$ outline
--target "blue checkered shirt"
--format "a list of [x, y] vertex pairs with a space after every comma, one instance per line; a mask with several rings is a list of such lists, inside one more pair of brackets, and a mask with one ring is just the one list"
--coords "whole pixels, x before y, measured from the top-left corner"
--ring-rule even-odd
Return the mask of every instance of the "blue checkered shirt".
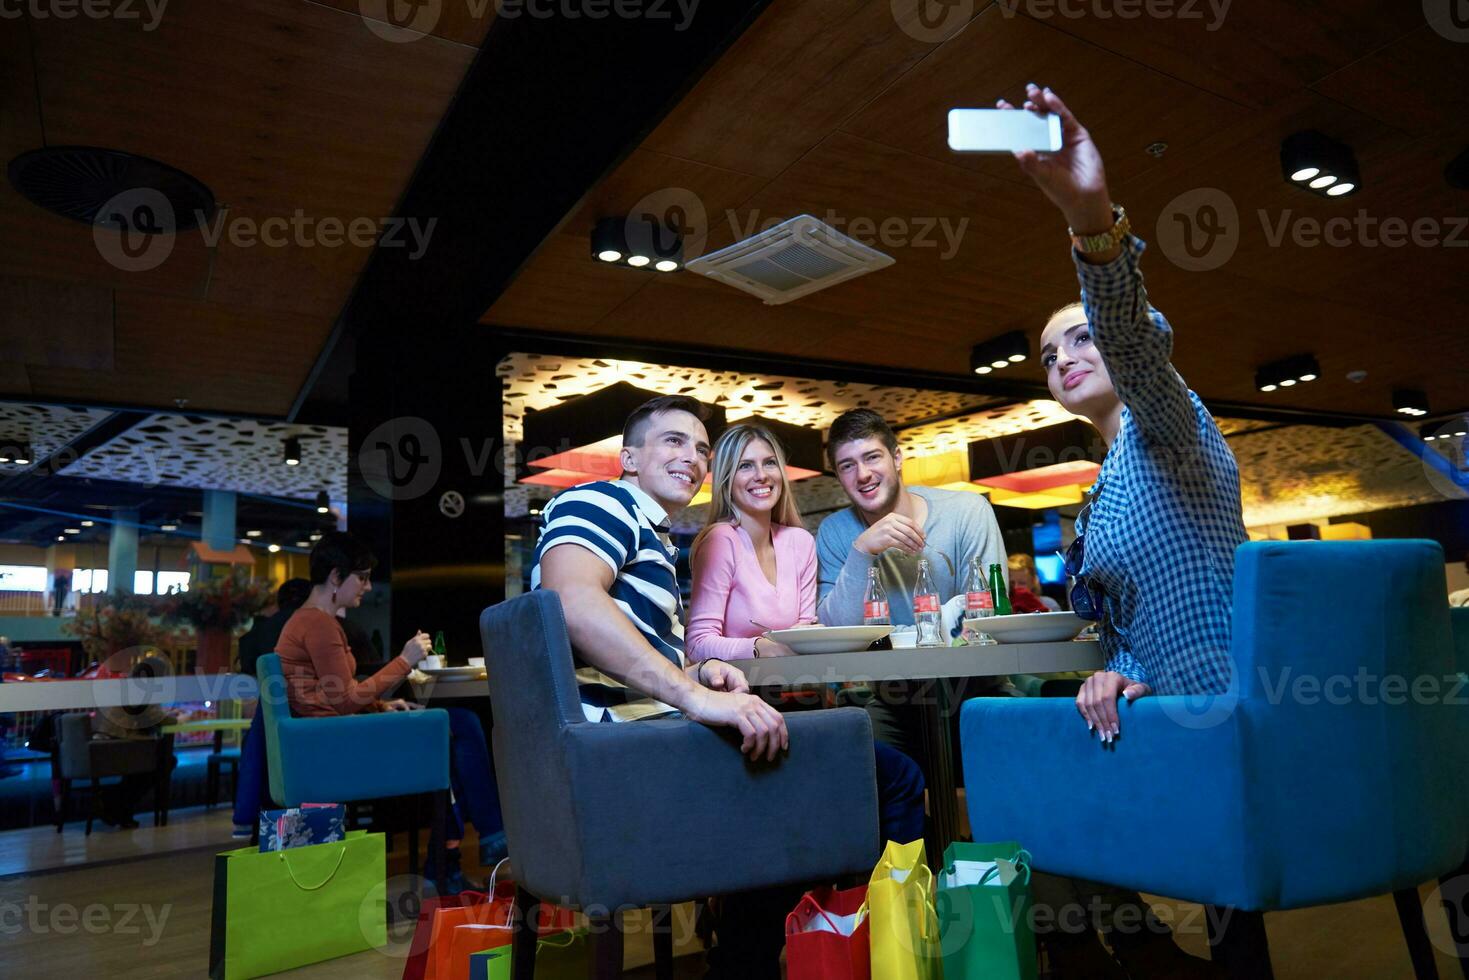
[[1245, 540], [1237, 464], [1212, 416], [1171, 364], [1172, 330], [1164, 315], [1149, 305], [1138, 263], [1146, 245], [1130, 236], [1117, 260], [1101, 266], [1074, 255], [1090, 332], [1124, 407], [1119, 432], [1108, 452], [1076, 530], [1085, 536], [1083, 572], [1106, 592], [1100, 638], [1108, 669], [1149, 685], [1156, 694], [1217, 693], [1227, 689], [1232, 678], [1231, 629], [1235, 548]]

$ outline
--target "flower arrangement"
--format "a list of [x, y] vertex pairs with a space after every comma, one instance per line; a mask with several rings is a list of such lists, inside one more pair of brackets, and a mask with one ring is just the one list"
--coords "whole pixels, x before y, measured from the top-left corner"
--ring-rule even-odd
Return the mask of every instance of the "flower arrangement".
[[127, 593], [114, 593], [101, 597], [90, 609], [63, 623], [63, 630], [79, 638], [88, 659], [102, 663], [118, 652], [138, 648], [165, 646], [172, 641], [172, 632], [156, 620], [158, 609], [150, 600]]
[[197, 578], [191, 583], [188, 591], [167, 596], [161, 602], [165, 616], [169, 621], [189, 624], [199, 630], [214, 629], [232, 630], [246, 623], [270, 603], [271, 593], [262, 585], [250, 581], [238, 572], [218, 579]]

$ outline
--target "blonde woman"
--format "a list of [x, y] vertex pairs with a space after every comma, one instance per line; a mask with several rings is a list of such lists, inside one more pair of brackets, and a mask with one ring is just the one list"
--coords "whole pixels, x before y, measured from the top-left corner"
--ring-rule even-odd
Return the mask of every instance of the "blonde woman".
[[761, 636], [765, 627], [780, 629], [816, 621], [817, 563], [814, 538], [802, 525], [786, 474], [784, 452], [775, 436], [758, 424], [736, 424], [724, 432], [713, 449], [712, 496], [707, 522], [692, 545], [693, 589], [685, 647], [689, 662], [792, 655], [789, 647]]

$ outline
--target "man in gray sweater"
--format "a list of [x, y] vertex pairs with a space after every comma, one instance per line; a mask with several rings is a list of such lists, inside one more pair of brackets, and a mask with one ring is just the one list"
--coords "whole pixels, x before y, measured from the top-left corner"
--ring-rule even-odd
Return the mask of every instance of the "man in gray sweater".
[[[920, 558], [926, 558], [942, 603], [963, 592], [971, 556], [978, 555], [986, 570], [992, 562], [1008, 569], [1002, 535], [990, 504], [982, 495], [923, 487], [906, 488], [901, 479], [902, 456], [893, 430], [879, 414], [869, 409], [855, 409], [837, 417], [828, 434], [827, 455], [853, 506], [826, 517], [818, 529], [819, 587], [818, 617], [825, 626], [861, 625], [869, 569], [876, 566], [889, 599], [893, 625], [913, 625], [913, 592]], [[910, 692], [906, 685], [888, 683], [868, 706], [877, 738], [910, 755], [927, 768], [918, 719], [904, 707]], [[1000, 693], [1004, 678], [980, 678], [966, 685], [961, 695]]]

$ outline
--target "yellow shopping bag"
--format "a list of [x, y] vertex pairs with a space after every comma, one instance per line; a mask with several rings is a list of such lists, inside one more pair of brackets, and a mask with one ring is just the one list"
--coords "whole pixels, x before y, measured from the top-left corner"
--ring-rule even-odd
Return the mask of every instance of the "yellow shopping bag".
[[924, 859], [924, 843], [921, 839], [907, 844], [889, 841], [869, 880], [867, 902], [869, 911], [872, 977], [884, 980], [942, 980], [942, 971], [937, 919], [934, 906], [933, 876]]

